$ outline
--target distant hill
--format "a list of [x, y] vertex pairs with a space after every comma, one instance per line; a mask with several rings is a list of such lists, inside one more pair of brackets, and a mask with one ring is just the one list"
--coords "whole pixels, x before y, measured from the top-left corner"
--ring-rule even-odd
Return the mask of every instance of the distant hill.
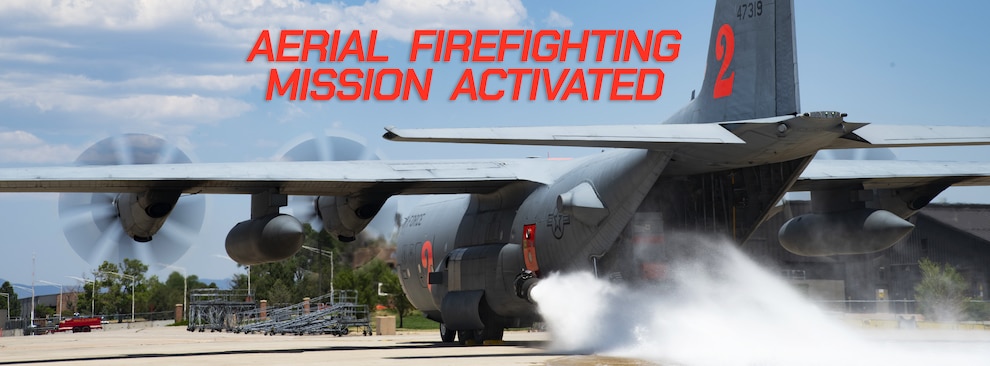
[[[40, 296], [54, 294], [59, 294], [59, 286], [36, 283], [34, 287], [35, 296]], [[31, 294], [31, 285], [11, 282], [14, 287], [15, 292], [19, 298], [30, 298]], [[69, 291], [70, 289], [68, 285], [63, 285], [63, 291]], [[0, 278], [0, 285], [8, 280]]]

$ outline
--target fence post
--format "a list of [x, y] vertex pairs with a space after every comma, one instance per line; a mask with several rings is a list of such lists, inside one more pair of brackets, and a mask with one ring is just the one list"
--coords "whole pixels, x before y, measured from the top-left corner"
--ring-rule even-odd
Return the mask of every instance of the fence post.
[[181, 322], [183, 317], [182, 316], [184, 312], [183, 304], [180, 303], [175, 305], [175, 314], [174, 312], [175, 323], [177, 324]]
[[266, 320], [267, 316], [267, 300], [260, 300], [260, 320]]

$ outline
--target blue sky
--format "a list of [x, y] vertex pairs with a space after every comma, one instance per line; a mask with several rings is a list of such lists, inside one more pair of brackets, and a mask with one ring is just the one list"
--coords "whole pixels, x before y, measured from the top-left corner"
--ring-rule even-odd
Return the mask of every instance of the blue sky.
[[[583, 1], [438, 0], [311, 3], [303, 1], [212, 2], [191, 0], [150, 2], [106, 1], [93, 5], [56, 1], [6, 1], [0, 4], [0, 167], [70, 164], [87, 146], [109, 135], [134, 132], [158, 135], [176, 144], [198, 162], [270, 161], [286, 144], [304, 134], [331, 130], [361, 136], [388, 159], [468, 158], [582, 155], [585, 149], [392, 143], [380, 139], [384, 126], [417, 127], [466, 127], [659, 122], [682, 106], [702, 81], [714, 2], [631, 1], [614, 3]], [[394, 60], [390, 66], [404, 68], [412, 28], [466, 28], [677, 29], [683, 34], [679, 59], [660, 66], [666, 74], [663, 96], [656, 102], [447, 101], [442, 90], [468, 65], [480, 70], [487, 65], [417, 64], [417, 68], [434, 67], [439, 75], [430, 101], [366, 102], [263, 100], [268, 64], [243, 60], [261, 29], [380, 29], [379, 48]], [[850, 114], [847, 120], [895, 124], [984, 125], [990, 123], [982, 111], [990, 79], [984, 62], [990, 60], [981, 28], [990, 5], [977, 1], [948, 3], [876, 1], [801, 2], [796, 5], [799, 74], [802, 111], [837, 110]], [[37, 253], [36, 278], [66, 284], [93, 268], [72, 251], [59, 228], [54, 194], [0, 194], [0, 253], [0, 277], [24, 283], [31, 281], [31, 255]], [[191, 250], [175, 264], [205, 278], [223, 278], [239, 270], [224, 258], [223, 240], [230, 227], [248, 216], [248, 197], [214, 196], [209, 199], [204, 227]], [[990, 155], [987, 148], [935, 148], [895, 151], [900, 158], [918, 160], [983, 161]], [[985, 189], [953, 189], [937, 200], [990, 203]]]

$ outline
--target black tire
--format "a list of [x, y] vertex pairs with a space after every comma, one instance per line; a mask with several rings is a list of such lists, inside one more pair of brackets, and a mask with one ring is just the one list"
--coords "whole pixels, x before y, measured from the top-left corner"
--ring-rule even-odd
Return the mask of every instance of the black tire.
[[445, 343], [450, 343], [454, 342], [457, 332], [452, 330], [447, 329], [445, 323], [440, 323], [439, 327], [440, 331], [441, 340]]
[[88, 326], [83, 326], [82, 328], [82, 332], [91, 332], [91, 328]]
[[482, 342], [486, 340], [502, 341], [504, 333], [504, 328], [497, 324], [496, 325], [488, 326], [483, 330], [479, 332], [481, 336]]
[[469, 330], [465, 331], [456, 331], [459, 345], [467, 345], [470, 340], [471, 345], [479, 345], [483, 343], [482, 335], [482, 331], [473, 330]]

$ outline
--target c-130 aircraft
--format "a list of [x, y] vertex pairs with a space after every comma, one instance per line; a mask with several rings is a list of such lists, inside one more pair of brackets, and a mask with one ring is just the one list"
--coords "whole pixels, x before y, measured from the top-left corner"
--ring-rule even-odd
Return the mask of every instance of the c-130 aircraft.
[[115, 194], [112, 204], [124, 232], [136, 241], [152, 241], [183, 194], [251, 194], [251, 217], [232, 228], [225, 242], [229, 256], [243, 265], [284, 260], [302, 247], [302, 226], [297, 218], [278, 212], [292, 195], [320, 196], [315, 202], [325, 229], [344, 240], [353, 240], [372, 220], [389, 197], [397, 195], [436, 195], [410, 211], [398, 231], [397, 271], [404, 290], [412, 304], [437, 323], [444, 342], [501, 340], [504, 328], [527, 326], [540, 318], [529, 291], [550, 273], [585, 271], [629, 281], [655, 281], [663, 278], [665, 235], [680, 232], [704, 232], [743, 241], [766, 219], [787, 191], [811, 191], [813, 213], [792, 218], [780, 230], [780, 242], [793, 254], [817, 256], [866, 253], [887, 249], [912, 230], [908, 219], [950, 185], [990, 185], [990, 167], [981, 164], [880, 161], [811, 161], [818, 150], [990, 144], [990, 127], [889, 126], [845, 121], [843, 112], [800, 112], [795, 49], [793, 0], [719, 0], [716, 5], [704, 80], [696, 99], [661, 124], [552, 127], [416, 129], [387, 128], [386, 139], [397, 141], [572, 146], [609, 148], [602, 153], [572, 160], [503, 159], [479, 160], [294, 162], [57, 167], [0, 170], [0, 192], [98, 192]]

